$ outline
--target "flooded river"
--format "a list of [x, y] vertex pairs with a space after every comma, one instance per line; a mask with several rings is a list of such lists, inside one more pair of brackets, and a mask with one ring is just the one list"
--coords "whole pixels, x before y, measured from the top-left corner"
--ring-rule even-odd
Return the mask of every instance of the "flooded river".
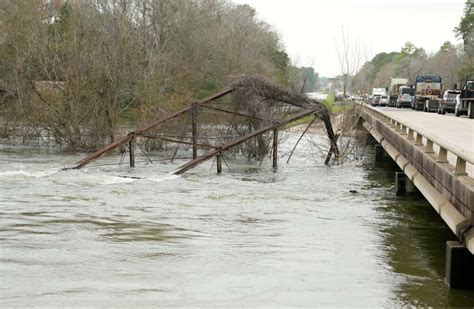
[[[270, 162], [228, 161], [230, 170], [218, 176], [209, 162], [179, 177], [165, 175], [181, 163], [139, 165], [133, 171], [125, 166], [92, 166], [82, 170], [59, 172], [60, 167], [71, 166], [81, 155], [65, 155], [52, 150], [4, 146], [0, 148], [0, 300], [2, 306], [149, 306], [153, 305], [168, 306], [396, 306], [400, 305], [467, 306], [474, 304], [474, 293], [461, 290], [449, 290], [444, 283], [445, 241], [456, 239], [428, 203], [420, 198], [395, 198], [394, 193], [394, 166], [388, 162], [383, 165], [375, 165], [369, 149], [364, 160], [330, 168], [323, 166], [323, 158], [309, 156], [302, 144], [289, 165], [280, 160], [280, 168], [274, 172]], [[281, 156], [288, 152], [294, 143], [288, 142], [281, 146]], [[121, 159], [118, 154], [98, 162], [115, 163]], [[132, 176], [140, 179], [120, 177]]]

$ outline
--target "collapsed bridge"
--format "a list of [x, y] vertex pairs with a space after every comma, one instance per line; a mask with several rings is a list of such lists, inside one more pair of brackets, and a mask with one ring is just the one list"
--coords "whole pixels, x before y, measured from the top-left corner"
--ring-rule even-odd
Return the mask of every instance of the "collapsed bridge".
[[[278, 137], [278, 130], [297, 120], [311, 115], [322, 120], [331, 144], [326, 163], [333, 154], [338, 158], [337, 136], [334, 132], [331, 122], [330, 114], [326, 106], [321, 102], [307, 97], [301, 94], [286, 91], [257, 76], [239, 78], [227, 88], [198, 102], [194, 102], [180, 110], [155, 120], [150, 123], [127, 134], [79, 161], [71, 169], [79, 169], [107, 154], [118, 149], [122, 150], [124, 154], [128, 151], [131, 168], [135, 166], [135, 145], [139, 148], [152, 163], [144, 148], [136, 143], [137, 139], [146, 140], [147, 149], [151, 145], [162, 149], [162, 143], [169, 143], [177, 145], [172, 157], [174, 160], [180, 144], [191, 147], [193, 155], [190, 161], [179, 167], [173, 174], [181, 174], [194, 167], [212, 158], [216, 158], [218, 174], [222, 171], [222, 157], [225, 152], [231, 151], [257, 155], [268, 151], [267, 144], [272, 143], [271, 151], [273, 158], [273, 166], [277, 167]], [[218, 138], [210, 142], [209, 131]], [[263, 135], [272, 130], [272, 138]], [[170, 131], [174, 134], [165, 134]], [[180, 135], [175, 134], [180, 131]]]

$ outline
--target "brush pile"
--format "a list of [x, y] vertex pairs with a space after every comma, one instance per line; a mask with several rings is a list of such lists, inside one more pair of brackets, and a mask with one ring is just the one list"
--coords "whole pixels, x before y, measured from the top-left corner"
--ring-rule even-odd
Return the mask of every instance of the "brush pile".
[[[232, 92], [231, 108], [234, 112], [250, 116], [243, 120], [241, 116], [235, 115], [229, 119], [228, 130], [223, 136], [243, 136], [261, 127], [284, 120], [289, 115], [302, 109], [308, 109], [317, 107], [317, 115], [324, 123], [330, 141], [335, 142], [336, 141], [330, 118], [330, 113], [324, 104], [320, 101], [312, 99], [303, 94], [289, 91], [273, 84], [261, 76], [256, 75], [237, 77], [231, 84]], [[270, 149], [271, 134], [265, 134], [247, 142], [240, 147], [239, 152], [245, 154], [250, 157], [260, 157], [267, 154]], [[225, 138], [222, 142], [228, 142]]]

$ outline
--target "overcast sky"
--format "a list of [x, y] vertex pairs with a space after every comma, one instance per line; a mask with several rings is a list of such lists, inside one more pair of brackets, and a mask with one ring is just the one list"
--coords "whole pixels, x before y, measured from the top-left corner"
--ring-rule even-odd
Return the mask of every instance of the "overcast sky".
[[417, 47], [422, 47], [428, 52], [436, 52], [444, 41], [451, 41], [454, 45], [461, 42], [456, 39], [453, 29], [458, 25], [463, 13], [465, 0], [285, 0], [231, 0], [235, 3], [248, 4], [256, 9], [259, 17], [272, 25], [281, 36], [286, 49], [292, 59], [300, 66], [311, 66], [323, 76], [333, 76], [339, 74], [339, 65], [336, 47], [342, 36], [342, 28], [349, 32], [353, 42], [357, 41], [361, 47], [363, 60], [370, 59], [379, 52], [399, 51], [406, 41], [412, 41]]

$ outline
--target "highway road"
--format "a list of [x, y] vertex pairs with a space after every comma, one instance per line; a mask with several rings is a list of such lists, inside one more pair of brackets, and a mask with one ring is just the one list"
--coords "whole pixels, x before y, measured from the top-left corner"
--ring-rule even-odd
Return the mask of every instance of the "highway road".
[[[404, 108], [400, 109], [391, 107], [376, 107], [379, 111], [417, 131], [424, 132], [428, 132], [438, 138], [446, 144], [450, 145], [459, 151], [474, 157], [474, 119], [468, 119], [466, 116], [456, 117], [451, 112], [444, 115], [434, 113], [428, 113], [420, 111], [415, 111], [408, 108]], [[468, 164], [467, 169], [468, 173], [472, 178], [474, 175], [474, 166]], [[448, 155], [448, 160], [455, 166], [456, 160], [453, 155]]]

